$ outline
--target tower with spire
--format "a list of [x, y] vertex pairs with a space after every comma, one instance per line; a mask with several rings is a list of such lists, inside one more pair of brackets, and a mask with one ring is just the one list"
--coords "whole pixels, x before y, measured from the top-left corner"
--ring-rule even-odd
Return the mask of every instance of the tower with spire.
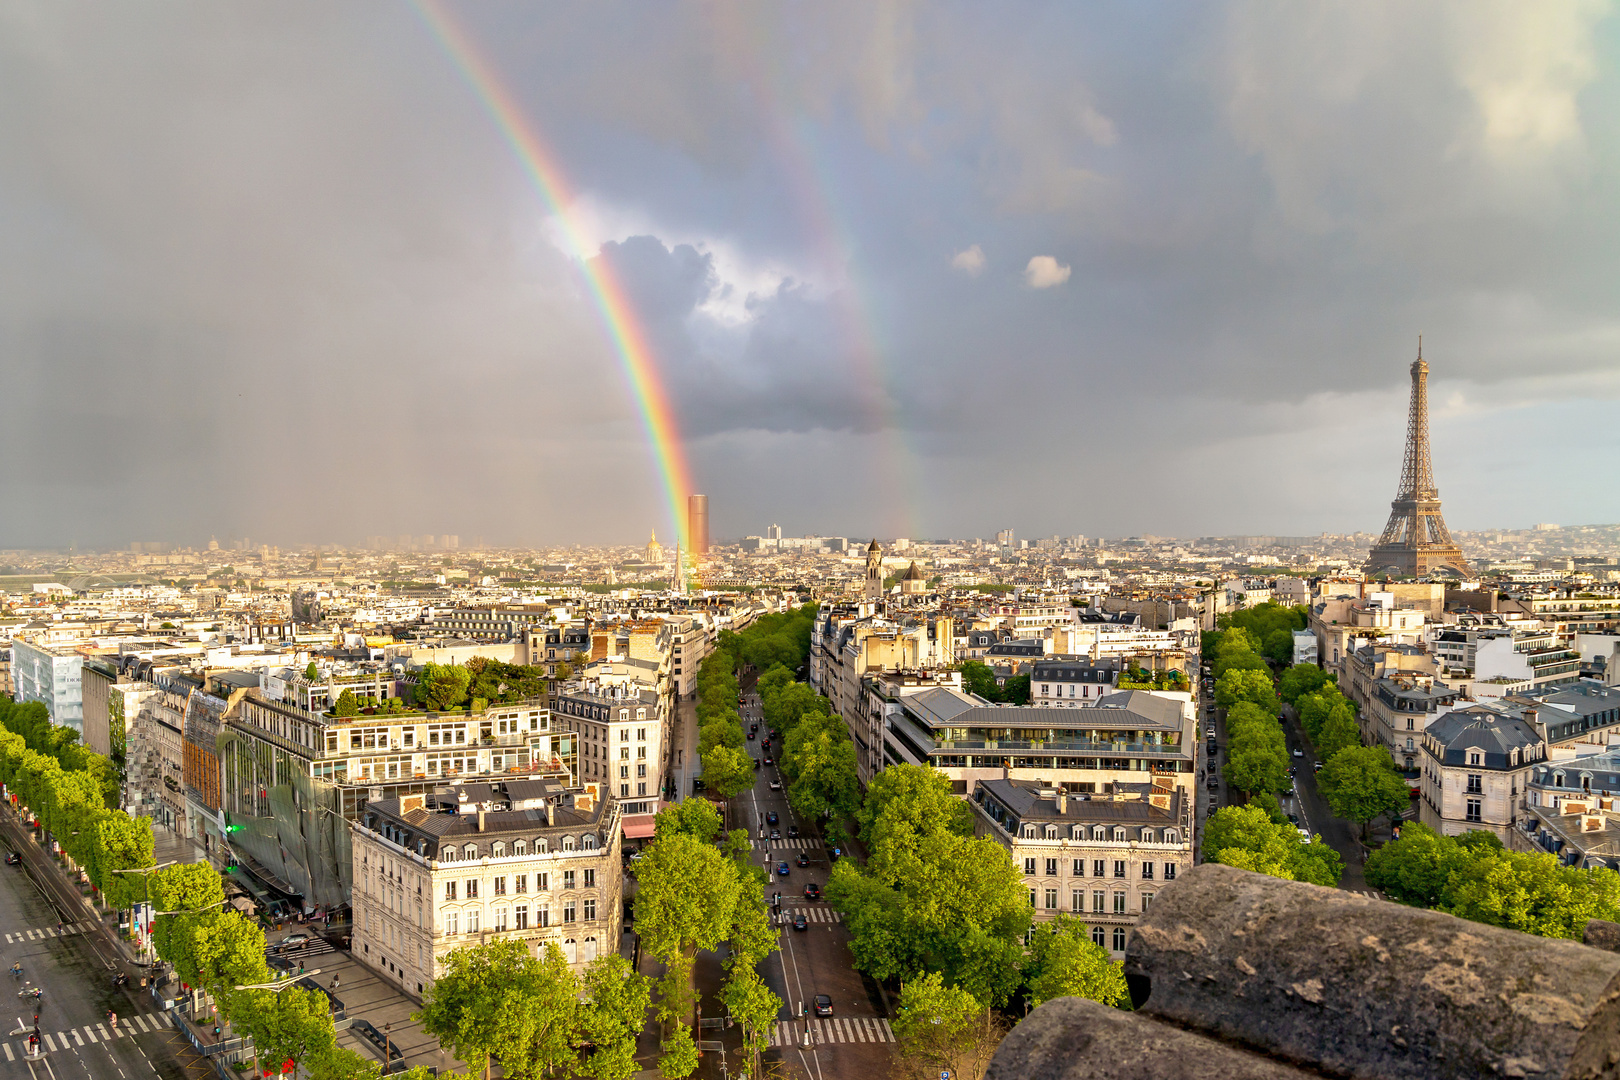
[[883, 597], [882, 551], [874, 537], [870, 543], [866, 553], [866, 575], [862, 599], [874, 603]]
[[1428, 366], [1422, 358], [1420, 336], [1417, 357], [1410, 369], [1412, 383], [1404, 460], [1399, 492], [1392, 504], [1392, 513], [1377, 545], [1372, 548], [1365, 570], [1368, 575], [1385, 574], [1401, 577], [1422, 577], [1436, 572], [1466, 577], [1470, 571], [1458, 545], [1452, 540], [1441, 513], [1441, 505], [1433, 474], [1428, 426], [1427, 383]]

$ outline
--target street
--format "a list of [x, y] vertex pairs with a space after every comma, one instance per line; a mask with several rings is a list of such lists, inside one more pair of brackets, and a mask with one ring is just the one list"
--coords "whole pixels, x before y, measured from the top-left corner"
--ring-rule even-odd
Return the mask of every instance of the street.
[[[0, 1047], [0, 1078], [27, 1077], [31, 1080], [63, 1080], [68, 1077], [113, 1078], [159, 1077], [175, 1080], [188, 1076], [175, 1059], [198, 1061], [187, 1040], [133, 981], [128, 989], [115, 989], [111, 979], [121, 965], [107, 931], [84, 905], [76, 890], [64, 881], [44, 849], [31, 840], [8, 812], [1, 830], [7, 850], [21, 853], [23, 865], [0, 867], [0, 938], [4, 968], [21, 963], [22, 975], [12, 979], [14, 993], [25, 984], [45, 988], [41, 1002], [17, 998], [5, 1025], [10, 1035]], [[32, 1028], [34, 1008], [38, 1009], [42, 1057], [27, 1061], [27, 1029]], [[68, 913], [68, 923], [58, 932], [59, 911]], [[109, 1012], [117, 1012], [116, 1026], [109, 1021]]]
[[[825, 900], [805, 900], [804, 887], [811, 882], [824, 889], [832, 864], [814, 823], [798, 820], [782, 790], [771, 790], [770, 784], [782, 782], [777, 765], [761, 765], [753, 789], [733, 802], [739, 812], [736, 824], [749, 826], [759, 864], [768, 870], [767, 899], [780, 895], [780, 951], [762, 964], [762, 978], [784, 1002], [768, 1055], [807, 1078], [885, 1075], [893, 1039], [883, 998], [875, 983], [855, 970], [849, 948], [850, 936]], [[757, 722], [760, 731], [747, 745], [756, 759], [775, 758], [781, 748], [774, 741], [769, 752], [762, 747], [768, 732], [761, 714], [760, 698], [749, 689], [744, 692], [741, 716], [745, 733]], [[805, 1017], [818, 993], [832, 999], [832, 1018]], [[794, 930], [795, 915], [805, 915], [806, 930]], [[781, 861], [789, 864], [785, 878], [775, 871]], [[777, 825], [767, 823], [770, 813], [778, 814]]]

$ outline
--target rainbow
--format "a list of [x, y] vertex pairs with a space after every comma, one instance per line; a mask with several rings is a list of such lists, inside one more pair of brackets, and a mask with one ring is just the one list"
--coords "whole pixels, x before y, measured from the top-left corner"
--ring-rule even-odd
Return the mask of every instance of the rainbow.
[[668, 499], [673, 531], [683, 551], [691, 551], [685, 501], [693, 487], [674, 409], [660, 376], [654, 353], [621, 283], [599, 251], [593, 251], [570, 209], [573, 200], [558, 166], [493, 68], [438, 0], [414, 0], [415, 8], [498, 128], [541, 198], [559, 222], [562, 233], [610, 339], [636, 401], [652, 453]]

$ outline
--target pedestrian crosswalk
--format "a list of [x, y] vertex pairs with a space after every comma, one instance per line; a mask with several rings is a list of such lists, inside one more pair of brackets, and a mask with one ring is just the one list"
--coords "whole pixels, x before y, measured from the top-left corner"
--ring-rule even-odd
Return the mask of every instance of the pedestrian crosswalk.
[[783, 849], [794, 850], [811, 850], [823, 848], [823, 842], [816, 838], [780, 838], [773, 840], [759, 840], [751, 841], [751, 847], [755, 850]]
[[36, 941], [68, 936], [74, 934], [88, 932], [95, 924], [92, 920], [65, 924], [60, 932], [54, 927], [31, 929], [3, 934], [6, 944], [15, 944], [27, 941]]
[[803, 1045], [807, 1025], [813, 1044], [840, 1043], [893, 1043], [895, 1038], [887, 1020], [869, 1017], [848, 1018], [812, 1018], [804, 1022], [779, 1022], [772, 1027], [770, 1046], [786, 1046]]
[[1384, 900], [1385, 898], [1381, 893], [1376, 890], [1368, 889], [1345, 889], [1346, 892], [1376, 900]]
[[[67, 1031], [41, 1032], [44, 1049], [51, 1053], [109, 1041], [114, 1039], [158, 1032], [174, 1027], [174, 1022], [167, 1013], [138, 1013], [131, 1016], [120, 1016], [112, 1029], [104, 1022], [71, 1029]], [[0, 1044], [7, 1061], [13, 1061], [26, 1054], [27, 1042], [25, 1038], [20, 1040], [24, 1050], [23, 1055], [15, 1054], [9, 1041]]]
[[820, 906], [818, 907], [798, 907], [786, 909], [786, 917], [791, 920], [802, 913], [809, 922], [824, 923], [842, 923], [842, 915], [830, 907]]
[[334, 947], [323, 939], [316, 937], [302, 946], [294, 946], [279, 950], [276, 943], [270, 943], [266, 948], [267, 955], [278, 956], [289, 960], [296, 964], [298, 959], [316, 956], [334, 952]]

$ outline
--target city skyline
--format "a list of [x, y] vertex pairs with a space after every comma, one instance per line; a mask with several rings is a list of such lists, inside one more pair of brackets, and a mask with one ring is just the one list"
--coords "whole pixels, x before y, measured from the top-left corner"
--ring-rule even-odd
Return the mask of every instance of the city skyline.
[[[308, 543], [432, 528], [509, 544], [605, 543], [657, 530], [674, 546], [689, 493], [710, 495], [714, 537], [741, 537], [777, 521], [789, 535], [978, 536], [1013, 523], [1028, 535], [1305, 535], [1376, 530], [1399, 469], [1406, 372], [1422, 330], [1431, 374], [1431, 435], [1448, 523], [1457, 531], [1620, 519], [1620, 492], [1589, 478], [1614, 449], [1616, 208], [1614, 204], [1617, 23], [1608, 8], [1502, 8], [1475, 20], [1448, 10], [1348, 8], [1282, 14], [1238, 2], [1162, 16], [1026, 9], [1021, 18], [883, 7], [755, 14], [680, 7], [640, 20], [610, 6], [569, 16], [452, 4], [378, 11], [87, 13], [63, 9], [4, 15], [8, 98], [25, 104], [1, 116], [0, 370], [10, 408], [0, 432], [0, 547], [99, 546], [218, 533]], [[379, 480], [407, 495], [368, 501]]]

